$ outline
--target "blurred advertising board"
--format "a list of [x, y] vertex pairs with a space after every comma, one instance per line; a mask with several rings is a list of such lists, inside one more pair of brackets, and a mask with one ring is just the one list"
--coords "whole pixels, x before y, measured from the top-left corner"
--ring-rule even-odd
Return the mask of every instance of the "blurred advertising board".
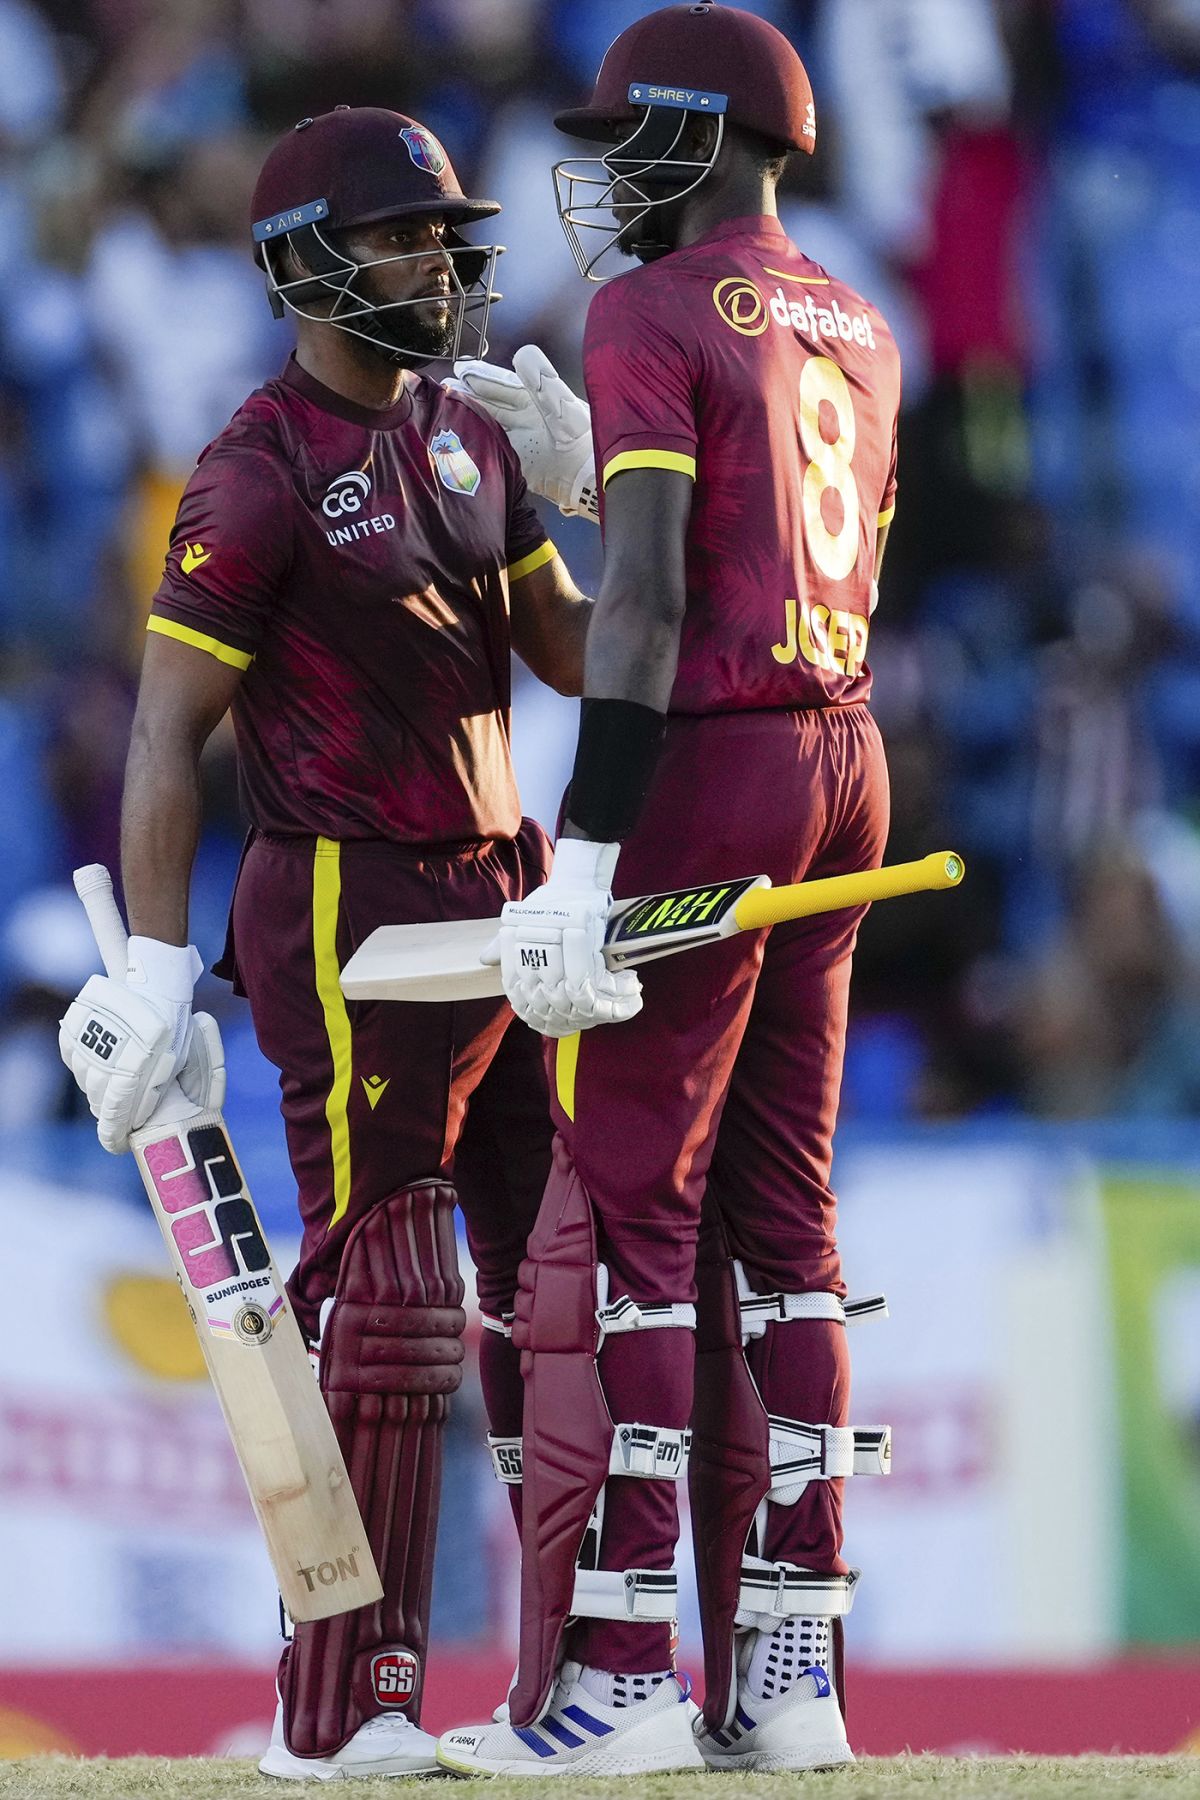
[[[1001, 1747], [1071, 1748], [1019, 1733], [1021, 1681], [1058, 1682], [1080, 1721], [1105, 1715], [1097, 1692], [1124, 1646], [1194, 1643], [1200, 1608], [1200, 1189], [1181, 1166], [1119, 1173], [1054, 1133], [1000, 1140], [933, 1132], [851, 1142], [838, 1159], [844, 1265], [851, 1295], [886, 1292], [891, 1317], [853, 1330], [854, 1421], [895, 1427], [893, 1476], [852, 1482], [847, 1495], [847, 1556], [864, 1571], [849, 1626], [852, 1661], [863, 1682], [862, 1717], [882, 1749], [906, 1709], [930, 1748], [972, 1740], [944, 1687], [971, 1699], [981, 1741]], [[0, 1611], [0, 1710], [31, 1682], [70, 1704], [28, 1714], [87, 1748], [107, 1729], [115, 1746], [138, 1734], [136, 1670], [191, 1670], [232, 1742], [268, 1715], [278, 1638], [272, 1580], [188, 1323], [165, 1269], [159, 1234], [133, 1189], [128, 1199], [0, 1166], [0, 1227], [14, 1279], [0, 1323], [0, 1530], [8, 1550], [6, 1600]], [[433, 1697], [444, 1674], [448, 1695], [506, 1684], [513, 1641], [516, 1553], [504, 1495], [490, 1477], [477, 1391], [465, 1387], [448, 1437], [444, 1524], [435, 1592]], [[698, 1625], [688, 1556], [682, 1555], [681, 1661], [698, 1670]], [[127, 1672], [133, 1716], [87, 1702]], [[251, 1670], [240, 1724], [222, 1671]], [[941, 1672], [914, 1713], [914, 1672]], [[219, 1728], [207, 1725], [186, 1748], [211, 1752]]]
[[1194, 1643], [1200, 1633], [1200, 1174], [1126, 1170], [1106, 1173], [1101, 1188], [1110, 1259], [1112, 1345], [1120, 1452], [1122, 1533], [1120, 1635], [1131, 1644], [1160, 1645]]

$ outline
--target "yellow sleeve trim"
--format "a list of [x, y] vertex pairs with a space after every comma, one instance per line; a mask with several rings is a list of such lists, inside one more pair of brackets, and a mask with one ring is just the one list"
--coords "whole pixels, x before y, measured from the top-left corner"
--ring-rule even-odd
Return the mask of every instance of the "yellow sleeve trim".
[[764, 273], [801, 285], [830, 285], [830, 278], [810, 278], [800, 277], [782, 270], [763, 265]]
[[604, 467], [602, 484], [605, 488], [609, 481], [618, 473], [630, 468], [657, 468], [678, 471], [696, 480], [696, 457], [666, 450], [647, 449], [623, 452], [611, 459]]
[[556, 545], [550, 540], [546, 540], [536, 549], [507, 567], [506, 574], [510, 583], [524, 577], [551, 561], [557, 554]]
[[877, 521], [878, 528], [882, 529], [891, 523], [895, 513], [895, 503], [892, 506], [879, 513]]
[[151, 615], [147, 621], [147, 630], [172, 638], [204, 651], [223, 663], [240, 670], [248, 669], [253, 660], [253, 655], [229, 646], [210, 636], [158, 615]]

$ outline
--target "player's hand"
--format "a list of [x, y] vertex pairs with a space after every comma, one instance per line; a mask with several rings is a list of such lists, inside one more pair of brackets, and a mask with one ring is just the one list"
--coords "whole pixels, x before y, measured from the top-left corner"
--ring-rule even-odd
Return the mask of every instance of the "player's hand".
[[195, 950], [136, 936], [129, 938], [129, 960], [125, 981], [92, 975], [60, 1023], [59, 1049], [97, 1120], [99, 1143], [114, 1155], [128, 1148], [130, 1134], [149, 1119], [170, 1080], [187, 1068], [195, 1093], [224, 1091], [224, 1060], [214, 1022], [204, 1028], [202, 1045], [193, 1050], [195, 1027], [191, 1006], [194, 983], [202, 966]]
[[544, 1036], [560, 1037], [601, 1024], [624, 1022], [642, 1010], [641, 982], [633, 971], [609, 971], [603, 955], [607, 918], [612, 905], [611, 880], [620, 846], [560, 838], [548, 882], [525, 899], [504, 905], [498, 937], [483, 955], [483, 962], [499, 962], [508, 999], [518, 1017]]
[[530, 345], [516, 352], [513, 371], [482, 361], [462, 360], [455, 363], [455, 382], [500, 423], [519, 458], [527, 483], [533, 492], [554, 502], [565, 515], [579, 514], [598, 522], [599, 514], [589, 406], [571, 391], [540, 348]]

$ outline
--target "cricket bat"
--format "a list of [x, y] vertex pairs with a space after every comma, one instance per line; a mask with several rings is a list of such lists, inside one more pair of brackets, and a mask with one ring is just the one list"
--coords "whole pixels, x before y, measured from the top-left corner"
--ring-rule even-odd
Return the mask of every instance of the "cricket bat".
[[[937, 852], [912, 862], [774, 888], [765, 874], [623, 900], [610, 912], [604, 955], [610, 969], [629, 968], [749, 930], [897, 896], [957, 886], [966, 871], [962, 858], [953, 852]], [[504, 991], [499, 966], [481, 963], [479, 958], [500, 928], [499, 918], [379, 927], [347, 961], [340, 978], [343, 993], [351, 1000], [455, 1001], [500, 996]]]
[[[220, 1112], [198, 1110], [173, 1080], [149, 1121], [131, 1135], [131, 1146], [192, 1319], [289, 1615], [302, 1622], [329, 1617], [380, 1600], [382, 1588], [341, 1452], [303, 1340]], [[126, 968], [126, 934], [107, 869], [97, 863], [75, 871], [74, 879], [109, 977], [123, 981]]]

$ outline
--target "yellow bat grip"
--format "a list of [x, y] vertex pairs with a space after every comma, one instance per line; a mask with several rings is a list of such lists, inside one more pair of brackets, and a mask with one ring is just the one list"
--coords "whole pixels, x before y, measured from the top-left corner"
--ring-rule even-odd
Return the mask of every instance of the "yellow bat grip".
[[755, 929], [804, 917], [922, 891], [950, 888], [959, 885], [965, 872], [963, 860], [954, 852], [937, 852], [912, 862], [774, 888], [753, 890], [741, 897], [733, 911], [739, 930]]

